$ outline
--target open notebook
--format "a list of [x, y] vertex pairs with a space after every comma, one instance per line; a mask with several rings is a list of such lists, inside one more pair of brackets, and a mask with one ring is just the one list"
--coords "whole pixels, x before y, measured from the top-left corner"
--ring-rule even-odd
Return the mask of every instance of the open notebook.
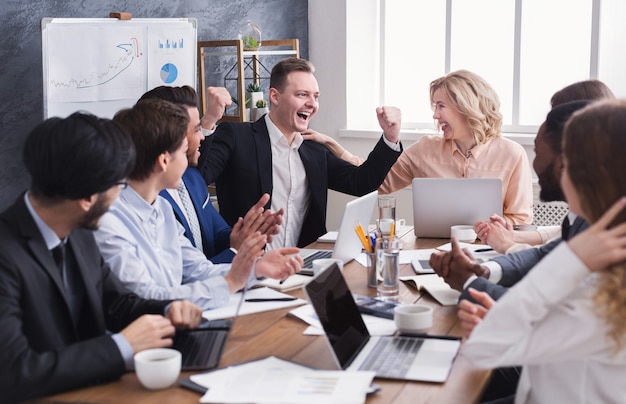
[[337, 265], [332, 266], [316, 275], [303, 289], [315, 310], [324, 330], [327, 343], [338, 367], [345, 370], [371, 370], [376, 372], [376, 377], [392, 379], [443, 382], [447, 379], [451, 366], [460, 346], [460, 340], [455, 338], [443, 338], [419, 336], [370, 336], [352, 295]]

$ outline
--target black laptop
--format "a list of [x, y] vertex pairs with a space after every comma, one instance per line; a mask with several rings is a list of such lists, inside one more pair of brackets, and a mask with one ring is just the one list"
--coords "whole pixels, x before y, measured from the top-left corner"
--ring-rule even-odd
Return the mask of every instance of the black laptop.
[[344, 370], [364, 370], [375, 371], [378, 378], [439, 382], [445, 382], [460, 346], [460, 339], [443, 336], [370, 336], [351, 292], [337, 264], [319, 273], [303, 288], [317, 315], [324, 329], [326, 338], [337, 367]]

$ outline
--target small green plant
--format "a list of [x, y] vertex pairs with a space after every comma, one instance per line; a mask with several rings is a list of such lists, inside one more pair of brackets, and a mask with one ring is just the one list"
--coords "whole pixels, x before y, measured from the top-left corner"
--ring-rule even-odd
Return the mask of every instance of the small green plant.
[[[238, 106], [239, 106], [239, 102], [238, 98], [230, 96], [233, 103], [234, 104]], [[250, 106], [251, 97], [247, 97], [245, 100], [245, 104], [246, 106]]]
[[263, 99], [261, 99], [256, 102], [256, 107], [259, 108], [263, 108], [267, 107], [267, 101]]
[[254, 50], [258, 49], [259, 45], [259, 41], [255, 38], [251, 36], [244, 36], [242, 39], [244, 49], [249, 50]]
[[259, 84], [255, 83], [252, 83], [247, 86], [247, 90], [249, 93], [258, 92], [262, 92], [261, 86]]

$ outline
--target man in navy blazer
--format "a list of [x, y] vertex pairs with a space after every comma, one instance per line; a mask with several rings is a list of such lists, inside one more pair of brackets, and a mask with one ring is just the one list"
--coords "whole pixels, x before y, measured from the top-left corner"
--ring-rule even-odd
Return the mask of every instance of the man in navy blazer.
[[[207, 258], [214, 263], [230, 263], [245, 238], [256, 231], [267, 234], [269, 242], [277, 231], [283, 211], [275, 213], [263, 208], [269, 199], [269, 195], [263, 195], [255, 205], [247, 211], [246, 215], [237, 219], [232, 228], [223, 219], [212, 204], [206, 183], [196, 168], [200, 154], [199, 147], [205, 136], [202, 130], [196, 91], [190, 86], [177, 87], [159, 86], [143, 94], [139, 101], [147, 99], [162, 99], [185, 107], [190, 117], [187, 138], [189, 147], [187, 153], [188, 167], [182, 177], [182, 186], [178, 190], [170, 189], [164, 190], [159, 193], [171, 204], [177, 219], [184, 227], [186, 236], [194, 246], [202, 250]], [[206, 112], [202, 119], [203, 124], [212, 127], [222, 115], [224, 109], [220, 107]], [[212, 94], [215, 106], [222, 102], [219, 97], [224, 98], [225, 94], [219, 91]], [[190, 207], [186, 208], [183, 201], [185, 197], [189, 197]], [[195, 236], [193, 226], [197, 226]]]
[[[499, 299], [508, 289], [524, 277], [536, 264], [561, 242], [585, 230], [589, 226], [583, 219], [574, 215], [570, 212], [564, 220], [565, 227], [562, 232], [562, 237], [538, 247], [496, 257], [489, 262], [480, 264], [469, 254], [457, 249], [446, 253], [436, 253], [431, 256], [430, 263], [433, 269], [452, 287], [462, 292], [460, 298], [474, 301], [468, 289], [471, 288], [485, 292], [495, 300]], [[561, 151], [562, 132], [567, 119], [576, 111], [589, 104], [589, 101], [573, 101], [553, 108], [547, 116], [546, 120], [541, 126], [535, 139], [535, 157], [533, 164], [541, 186], [540, 198], [544, 201], [553, 201], [566, 200], [560, 185], [560, 178], [563, 165]], [[502, 271], [496, 283], [489, 280], [493, 268]]]
[[30, 190], [18, 197], [15, 203], [0, 215], [0, 370], [0, 401], [16, 402], [117, 379], [133, 367], [133, 354], [146, 349], [170, 346], [176, 327], [184, 328], [198, 326], [203, 310], [189, 302], [145, 300], [127, 290], [103, 262], [92, 233], [98, 225], [100, 218], [119, 193], [134, 162], [134, 148], [130, 137], [113, 122], [86, 114], [76, 113], [67, 118], [52, 118], [37, 126], [26, 140], [23, 157], [32, 180]]
[[303, 141], [301, 134], [307, 129], [310, 121], [318, 109], [319, 87], [314, 75], [314, 68], [310, 62], [296, 58], [288, 58], [280, 61], [272, 69], [269, 92], [270, 112], [253, 123], [221, 122], [209, 141], [202, 145], [198, 168], [207, 183], [216, 183], [220, 212], [228, 224], [232, 224], [250, 208], [265, 192], [272, 197], [267, 206], [274, 211], [285, 209], [279, 232], [274, 237], [271, 247], [294, 246], [305, 247], [326, 232], [326, 210], [328, 189], [359, 196], [377, 189], [402, 151], [399, 141], [400, 123], [400, 110], [392, 107], [381, 107], [376, 110], [383, 135], [363, 165], [357, 167], [332, 155], [327, 148], [312, 141]]

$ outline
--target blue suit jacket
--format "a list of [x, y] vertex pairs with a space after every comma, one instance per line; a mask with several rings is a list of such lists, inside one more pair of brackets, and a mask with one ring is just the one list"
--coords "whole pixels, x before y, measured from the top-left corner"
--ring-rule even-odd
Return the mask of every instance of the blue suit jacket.
[[[190, 167], [185, 172], [182, 177], [195, 209], [199, 222], [202, 236], [203, 250], [206, 257], [210, 259], [213, 263], [231, 263], [235, 254], [229, 249], [231, 228], [220, 215], [213, 206], [209, 199], [209, 195], [206, 183], [196, 168]], [[190, 227], [180, 207], [167, 191], [164, 190], [159, 194], [166, 199], [172, 206], [176, 217], [185, 229], [185, 236], [195, 245]]]
[[[221, 122], [209, 142], [203, 140], [198, 167], [207, 184], [216, 183], [221, 214], [231, 226], [252, 207], [264, 193], [268, 193], [271, 198], [273, 189], [272, 166], [272, 152], [270, 138], [265, 119], [262, 118], [253, 123]], [[303, 142], [298, 151], [304, 167], [310, 192], [309, 208], [305, 216], [297, 246], [303, 247], [315, 241], [318, 237], [326, 232], [326, 210], [328, 189], [357, 196], [361, 196], [377, 189], [383, 181], [386, 175], [401, 153], [392, 150], [383, 142], [382, 136], [365, 163], [357, 167], [333, 155], [325, 146], [309, 140]], [[270, 208], [271, 200], [265, 207]]]
[[[559, 238], [539, 247], [529, 249], [510, 254], [500, 256], [492, 259], [502, 266], [502, 278], [498, 284], [494, 284], [485, 278], [479, 277], [470, 283], [469, 287], [488, 293], [493, 299], [497, 300], [512, 286], [524, 277], [533, 267], [559, 244], [562, 240]], [[577, 217], [570, 228], [569, 233], [570, 238], [586, 229], [589, 225], [581, 217]], [[473, 301], [466, 288], [462, 293], [460, 299], [467, 299]]]

